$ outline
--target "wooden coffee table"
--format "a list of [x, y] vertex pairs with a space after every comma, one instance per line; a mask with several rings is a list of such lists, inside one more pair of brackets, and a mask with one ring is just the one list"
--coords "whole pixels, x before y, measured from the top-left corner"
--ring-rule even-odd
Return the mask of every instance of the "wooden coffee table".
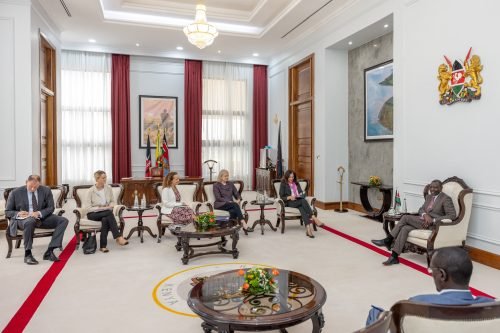
[[280, 274], [276, 278], [278, 282], [278, 290], [277, 294], [243, 295], [238, 288], [243, 284], [244, 278], [238, 274], [238, 270], [233, 270], [208, 277], [194, 287], [189, 294], [188, 303], [193, 312], [200, 316], [203, 321], [202, 328], [205, 333], [209, 333], [213, 330], [222, 333], [231, 333], [235, 331], [259, 331], [278, 330], [285, 333], [287, 328], [311, 319], [313, 324], [312, 333], [320, 333], [324, 325], [324, 319], [322, 308], [326, 301], [326, 292], [320, 284], [308, 276], [293, 271], [279, 270]]
[[[231, 254], [235, 260], [239, 257], [239, 252], [236, 247], [239, 237], [239, 231], [241, 227], [236, 220], [230, 220], [217, 226], [204, 229], [198, 229], [193, 222], [187, 225], [179, 225], [171, 224], [168, 228], [172, 234], [178, 238], [178, 242], [175, 246], [178, 252], [179, 251], [183, 250], [184, 252], [182, 259], [183, 264], [187, 264], [191, 258], [212, 254]], [[195, 245], [191, 244], [191, 239], [213, 238], [217, 238], [220, 237], [219, 241], [206, 244], [199, 244]], [[218, 250], [194, 253], [194, 249], [206, 247], [210, 247], [213, 246], [217, 246]], [[225, 248], [227, 241], [226, 236], [230, 236], [232, 240], [232, 246], [231, 251]]]

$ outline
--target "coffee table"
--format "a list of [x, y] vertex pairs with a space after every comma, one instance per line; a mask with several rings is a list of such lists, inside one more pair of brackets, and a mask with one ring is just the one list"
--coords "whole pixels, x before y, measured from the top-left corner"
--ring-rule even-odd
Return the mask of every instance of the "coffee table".
[[[181, 259], [183, 264], [187, 264], [191, 258], [212, 254], [231, 254], [235, 260], [239, 257], [239, 252], [236, 247], [239, 237], [239, 231], [241, 227], [237, 220], [229, 220], [219, 224], [216, 226], [205, 229], [200, 229], [193, 223], [185, 225], [179, 225], [171, 224], [168, 228], [172, 234], [178, 238], [178, 242], [175, 246], [178, 251], [184, 250], [183, 256]], [[191, 244], [191, 239], [215, 238], [221, 237], [219, 241], [206, 244], [199, 244], [195, 245]], [[210, 247], [213, 246], [217, 246], [218, 250], [194, 253], [194, 249], [206, 247]], [[225, 248], [227, 241], [226, 236], [230, 236], [232, 240], [232, 244], [231, 251]]]
[[270, 205], [274, 204], [274, 201], [259, 201], [255, 200], [250, 202], [253, 205], [259, 205], [260, 207], [260, 218], [254, 222], [251, 228], [248, 228], [248, 231], [253, 232], [257, 224], [260, 224], [261, 229], [261, 233], [263, 236], [264, 232], [264, 226], [267, 224], [274, 231], [278, 230], [272, 225], [270, 221], [265, 218], [264, 211], [266, 205]]
[[145, 207], [126, 207], [126, 210], [130, 211], [134, 211], [137, 212], [138, 216], [138, 225], [132, 228], [129, 233], [127, 237], [124, 238], [128, 240], [131, 237], [133, 233], [137, 231], [138, 235], [141, 239], [141, 243], [143, 243], [143, 237], [144, 231], [146, 231], [154, 238], [158, 237], [155, 233], [154, 235], [152, 231], [148, 226], [144, 226], [143, 223], [142, 216], [144, 211], [153, 209], [155, 207], [151, 206], [147, 206]]
[[280, 274], [276, 278], [278, 282], [278, 292], [274, 294], [248, 295], [241, 294], [239, 287], [243, 284], [244, 278], [238, 274], [238, 270], [231, 270], [206, 278], [196, 285], [191, 291], [188, 298], [188, 304], [192, 311], [203, 319], [202, 328], [205, 333], [209, 333], [213, 330], [222, 333], [231, 333], [235, 331], [259, 331], [278, 330], [285, 333], [287, 328], [311, 319], [313, 324], [312, 333], [320, 333], [325, 324], [322, 308], [326, 301], [326, 292], [320, 284], [308, 276], [293, 271], [279, 270]]

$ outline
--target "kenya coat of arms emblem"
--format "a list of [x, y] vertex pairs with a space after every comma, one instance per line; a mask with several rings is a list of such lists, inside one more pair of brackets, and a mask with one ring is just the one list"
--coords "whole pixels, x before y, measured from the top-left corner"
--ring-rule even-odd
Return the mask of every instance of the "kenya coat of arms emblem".
[[438, 75], [437, 77], [440, 82], [438, 88], [440, 96], [440, 104], [450, 105], [456, 102], [470, 102], [481, 98], [481, 84], [484, 82], [480, 72], [482, 71], [483, 67], [481, 64], [480, 57], [476, 55], [471, 55], [472, 48], [470, 48], [463, 62], [456, 60], [452, 63], [448, 57], [444, 56], [446, 63], [442, 63], [438, 68]]

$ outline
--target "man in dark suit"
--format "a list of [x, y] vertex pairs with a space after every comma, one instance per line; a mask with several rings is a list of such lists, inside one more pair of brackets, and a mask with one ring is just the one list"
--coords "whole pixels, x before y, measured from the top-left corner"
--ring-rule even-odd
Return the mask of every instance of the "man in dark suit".
[[[427, 294], [414, 296], [408, 300], [439, 305], [468, 305], [477, 303], [492, 302], [495, 300], [487, 297], [474, 297], [469, 290], [469, 284], [473, 269], [473, 265], [469, 256], [465, 250], [459, 247], [445, 247], [434, 251], [431, 260], [429, 270], [431, 271], [435, 286], [439, 294]], [[384, 310], [378, 307], [372, 306], [367, 319], [366, 325], [373, 323]]]
[[391, 232], [389, 236], [381, 240], [371, 240], [376, 246], [386, 246], [388, 250], [392, 250], [392, 254], [387, 261], [383, 262], [385, 266], [399, 263], [398, 257], [403, 251], [408, 235], [412, 230], [419, 229], [425, 229], [432, 228], [434, 223], [447, 219], [452, 220], [456, 218], [456, 212], [452, 200], [449, 196], [442, 192], [442, 182], [438, 180], [433, 180], [429, 187], [430, 194], [426, 197], [423, 205], [419, 210], [417, 216], [413, 215], [404, 215], [396, 226]]
[[62, 241], [68, 222], [66, 218], [52, 214], [54, 210], [54, 202], [52, 193], [49, 187], [40, 185], [40, 176], [36, 175], [30, 175], [26, 182], [26, 186], [21, 186], [10, 193], [6, 205], [6, 215], [11, 221], [8, 232], [12, 235], [16, 235], [18, 229], [23, 230], [23, 235], [25, 250], [25, 254], [24, 263], [31, 265], [39, 264], [33, 256], [31, 252], [35, 227], [46, 229], [55, 229], [47, 250], [43, 257], [44, 260], [59, 261], [59, 258], [54, 254], [53, 250], [62, 246]]

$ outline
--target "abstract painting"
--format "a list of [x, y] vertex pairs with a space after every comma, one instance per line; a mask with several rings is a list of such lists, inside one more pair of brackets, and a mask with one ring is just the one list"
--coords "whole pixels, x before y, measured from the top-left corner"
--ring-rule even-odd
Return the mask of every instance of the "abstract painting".
[[177, 97], [153, 96], [140, 95], [139, 98], [140, 120], [140, 148], [147, 148], [147, 138], [149, 134], [151, 147], [156, 147], [156, 139], [159, 130], [161, 138], [162, 140], [164, 132], [166, 135], [168, 148], [177, 148], [177, 126], [178, 122], [177, 111]]

